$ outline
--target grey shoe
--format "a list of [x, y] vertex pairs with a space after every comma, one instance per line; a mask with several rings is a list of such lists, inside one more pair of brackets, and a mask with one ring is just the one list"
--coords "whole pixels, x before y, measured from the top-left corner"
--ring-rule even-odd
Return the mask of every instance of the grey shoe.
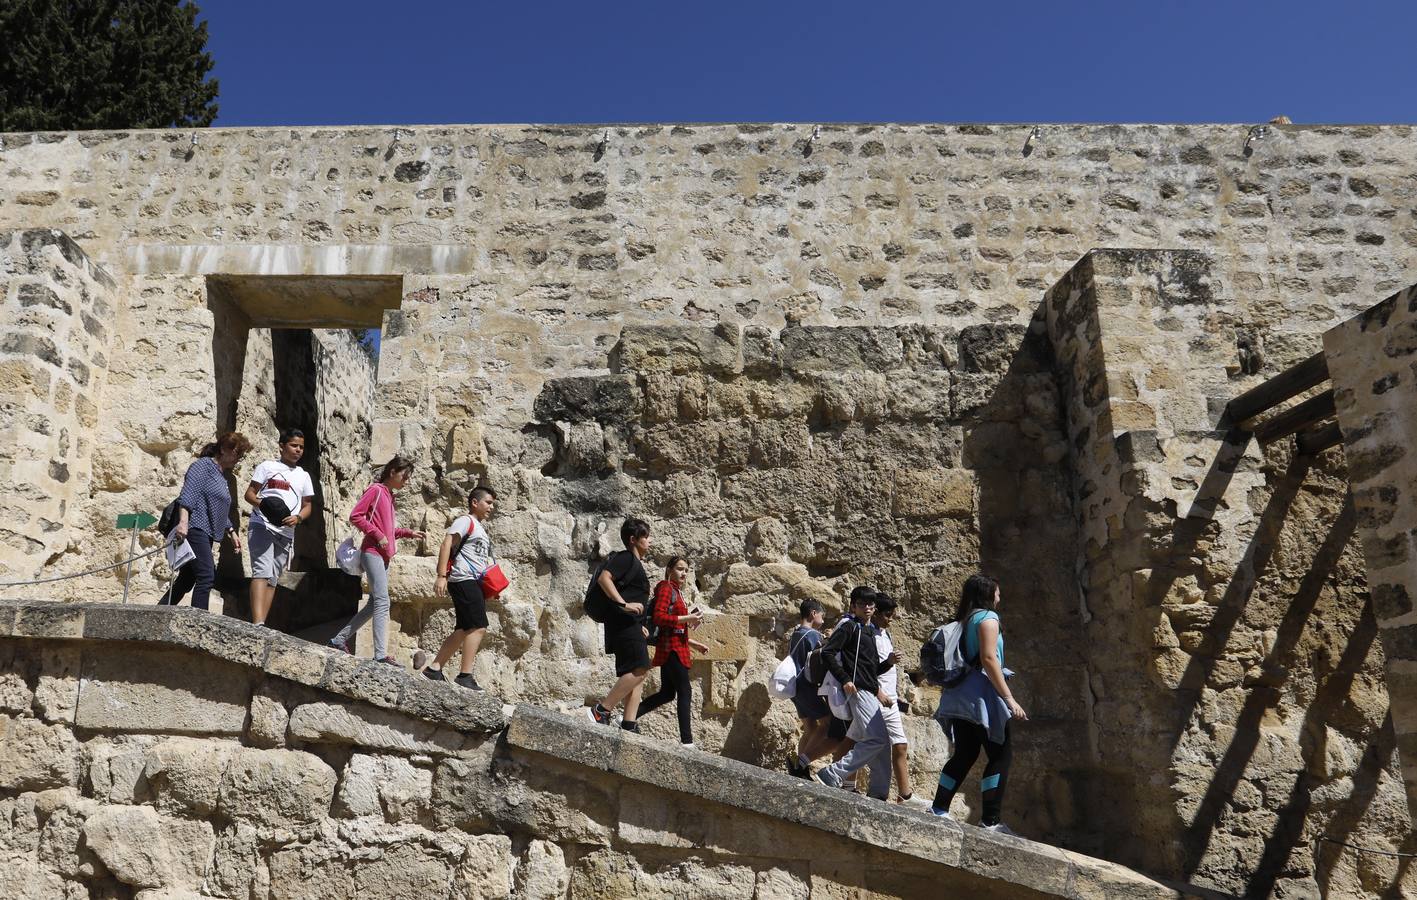
[[985, 830], [1000, 834], [1018, 837], [1017, 833], [1002, 823], [994, 823], [996, 824], [982, 826]]
[[826, 786], [834, 788], [842, 788], [842, 782], [830, 774], [829, 767], [825, 767], [814, 773], [813, 777], [820, 783]]

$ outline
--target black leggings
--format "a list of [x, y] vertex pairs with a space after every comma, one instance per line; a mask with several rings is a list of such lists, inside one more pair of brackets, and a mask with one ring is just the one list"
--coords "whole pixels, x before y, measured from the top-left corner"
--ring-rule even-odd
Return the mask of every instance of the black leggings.
[[681, 743], [692, 743], [691, 713], [692, 690], [689, 678], [689, 669], [682, 662], [677, 655], [671, 654], [661, 667], [661, 688], [653, 695], [643, 700], [639, 708], [638, 715], [644, 715], [677, 698], [677, 709]]
[[1006, 722], [1003, 742], [999, 743], [989, 742], [986, 727], [954, 717], [948, 722], [954, 738], [953, 754], [943, 767], [933, 805], [937, 810], [948, 810], [954, 795], [976, 761], [981, 749], [986, 753], [987, 760], [982, 781], [982, 806], [981, 825], [991, 825], [999, 823], [1004, 791], [1006, 787], [1012, 756], [1011, 733]]

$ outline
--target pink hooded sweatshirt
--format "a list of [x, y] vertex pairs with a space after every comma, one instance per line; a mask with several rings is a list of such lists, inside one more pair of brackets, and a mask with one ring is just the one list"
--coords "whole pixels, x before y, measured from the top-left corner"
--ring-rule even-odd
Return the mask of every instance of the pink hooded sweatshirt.
[[[396, 527], [393, 496], [391, 490], [384, 484], [376, 482], [367, 489], [356, 504], [349, 517], [350, 523], [366, 534], [361, 546], [361, 552], [371, 551], [380, 555], [387, 564], [395, 554], [397, 538], [412, 537], [416, 534], [410, 530]], [[387, 547], [379, 547], [379, 537], [387, 538]]]

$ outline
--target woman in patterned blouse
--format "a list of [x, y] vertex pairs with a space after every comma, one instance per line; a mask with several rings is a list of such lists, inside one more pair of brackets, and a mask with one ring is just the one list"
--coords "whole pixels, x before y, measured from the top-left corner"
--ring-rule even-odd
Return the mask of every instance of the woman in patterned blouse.
[[688, 610], [682, 596], [682, 588], [688, 577], [688, 564], [683, 558], [673, 557], [666, 568], [665, 579], [657, 584], [654, 593], [651, 616], [653, 623], [660, 628], [652, 665], [661, 667], [661, 689], [641, 703], [638, 713], [641, 717], [676, 698], [681, 743], [687, 747], [694, 748], [691, 726], [692, 689], [689, 679], [692, 649], [707, 653], [707, 646], [688, 637], [688, 629], [696, 627], [703, 621], [702, 612]]
[[187, 540], [194, 557], [179, 570], [169, 592], [158, 601], [163, 605], [176, 605], [190, 589], [192, 607], [207, 610], [215, 573], [212, 545], [227, 536], [231, 537], [236, 552], [241, 553], [240, 533], [233, 512], [228, 474], [252, 447], [250, 441], [239, 433], [226, 431], [199, 452], [198, 459], [187, 469], [179, 499], [179, 520], [173, 532], [176, 541]]

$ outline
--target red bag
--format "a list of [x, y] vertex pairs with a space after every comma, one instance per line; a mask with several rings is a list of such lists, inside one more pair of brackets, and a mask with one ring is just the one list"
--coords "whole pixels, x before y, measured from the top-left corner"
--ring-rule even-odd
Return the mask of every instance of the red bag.
[[484, 598], [489, 599], [495, 598], [509, 586], [509, 581], [498, 564], [494, 563], [481, 577], [480, 584]]

